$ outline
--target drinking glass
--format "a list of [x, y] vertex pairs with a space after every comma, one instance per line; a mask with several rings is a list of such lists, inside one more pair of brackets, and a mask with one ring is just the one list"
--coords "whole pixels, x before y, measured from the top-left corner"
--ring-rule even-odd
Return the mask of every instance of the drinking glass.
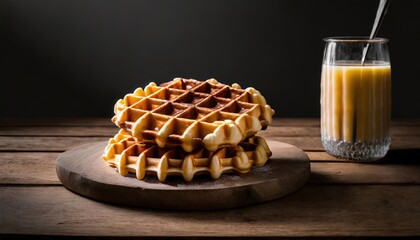
[[[357, 161], [373, 161], [383, 158], [386, 154], [391, 143], [389, 131], [391, 114], [391, 67], [389, 53], [387, 45], [388, 40], [383, 38], [370, 39], [366, 37], [334, 37], [324, 39], [325, 45], [321, 78], [321, 138], [323, 146], [330, 155], [341, 158]], [[361, 61], [366, 51], [365, 60]]]

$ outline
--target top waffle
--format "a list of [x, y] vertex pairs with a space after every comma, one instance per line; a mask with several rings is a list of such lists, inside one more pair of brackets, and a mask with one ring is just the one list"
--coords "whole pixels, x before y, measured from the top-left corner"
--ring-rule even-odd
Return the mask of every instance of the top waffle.
[[265, 128], [271, 123], [274, 110], [268, 105], [260, 92], [252, 88], [241, 89], [237, 83], [231, 86], [219, 83], [214, 79], [210, 79], [203, 82], [191, 79], [176, 78], [172, 81], [157, 86], [153, 81], [144, 89], [138, 88], [132, 94], [128, 94], [117, 102], [114, 109], [115, 115], [112, 120], [116, 125], [125, 130], [140, 141], [155, 143], [160, 147], [170, 147], [181, 146], [185, 151], [190, 152], [199, 147], [203, 146], [210, 151], [226, 146], [235, 146], [246, 138], [254, 135], [260, 130]]

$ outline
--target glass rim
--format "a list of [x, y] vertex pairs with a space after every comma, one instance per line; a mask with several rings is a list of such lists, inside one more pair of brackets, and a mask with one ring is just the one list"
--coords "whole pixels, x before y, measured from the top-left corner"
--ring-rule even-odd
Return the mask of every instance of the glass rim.
[[366, 36], [339, 36], [335, 37], [329, 37], [323, 38], [323, 41], [328, 42], [338, 42], [357, 43], [384, 43], [389, 42], [389, 39], [385, 38], [377, 37], [372, 39], [368, 39], [370, 38]]

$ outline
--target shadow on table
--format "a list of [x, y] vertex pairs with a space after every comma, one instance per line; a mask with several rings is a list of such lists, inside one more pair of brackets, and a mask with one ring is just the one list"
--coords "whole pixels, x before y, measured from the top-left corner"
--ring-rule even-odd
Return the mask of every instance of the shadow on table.
[[406, 164], [420, 164], [420, 149], [415, 148], [411, 149], [390, 149], [386, 157], [383, 161], [385, 163]]

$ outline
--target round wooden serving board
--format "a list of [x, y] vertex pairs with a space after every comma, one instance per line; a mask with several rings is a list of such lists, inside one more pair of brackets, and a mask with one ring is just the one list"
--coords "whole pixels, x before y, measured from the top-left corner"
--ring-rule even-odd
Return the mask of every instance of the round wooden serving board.
[[58, 177], [65, 187], [79, 194], [99, 201], [130, 206], [175, 210], [202, 210], [234, 208], [273, 200], [291, 193], [303, 186], [310, 176], [310, 163], [306, 154], [297, 147], [277, 141], [267, 141], [273, 154], [264, 167], [255, 167], [249, 172], [245, 174], [238, 174], [234, 173], [224, 174], [217, 180], [212, 180], [209, 175], [195, 176], [192, 182], [187, 183], [180, 177], [168, 177], [165, 183], [160, 183], [154, 175], [148, 176], [143, 180], [136, 179], [134, 175], [126, 177], [120, 175], [115, 168], [110, 167], [102, 158], [106, 142], [100, 142], [83, 145], [69, 150], [60, 155], [57, 160], [56, 170]]

